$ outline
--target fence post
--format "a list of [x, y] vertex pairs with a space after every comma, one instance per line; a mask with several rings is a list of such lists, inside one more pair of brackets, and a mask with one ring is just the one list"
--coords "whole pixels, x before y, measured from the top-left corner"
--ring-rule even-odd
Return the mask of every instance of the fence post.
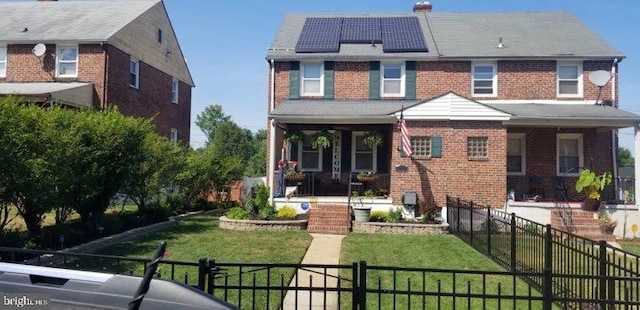
[[198, 289], [204, 292], [205, 290], [205, 282], [207, 271], [207, 258], [200, 258], [198, 262]]
[[470, 218], [470, 244], [473, 248], [473, 233], [474, 229], [473, 220], [474, 215], [473, 212], [473, 201], [470, 201], [470, 206], [469, 210]]
[[207, 282], [207, 293], [209, 294], [213, 294], [214, 284], [215, 279], [214, 278], [215, 264], [215, 259], [212, 259], [208, 261], [207, 272], [208, 277]]
[[510, 242], [511, 247], [510, 252], [511, 250], [511, 270], [516, 272], [517, 268], [517, 255], [516, 257], [517, 248], [516, 239], [517, 241], [516, 235], [517, 231], [516, 230], [516, 215], [515, 213], [511, 213], [511, 224], [510, 222], [511, 228], [511, 244]]
[[359, 280], [358, 282], [359, 288], [358, 298], [359, 302], [359, 309], [361, 310], [365, 310], [366, 308], [366, 301], [367, 279], [367, 274], [366, 269], [367, 271], [367, 265], [366, 261], [360, 261]]
[[460, 229], [460, 198], [458, 197], [456, 201], [457, 201], [456, 208], [457, 217], [456, 218], [456, 232], [459, 237]]
[[601, 309], [607, 309], [607, 305], [606, 301], [607, 297], [607, 278], [606, 280], [607, 272], [607, 256], [606, 247], [607, 243], [603, 240], [598, 241], [599, 247], [599, 270], [598, 274], [599, 278], [599, 297], [600, 301]]
[[487, 239], [487, 252], [490, 257], [491, 254], [491, 240], [492, 228], [493, 220], [490, 207], [487, 207], [486, 211], [487, 213]]
[[553, 276], [552, 272], [553, 264], [552, 266], [553, 255], [552, 250], [553, 244], [551, 226], [550, 224], [546, 225], [545, 241], [544, 266], [543, 289], [543, 310], [551, 310], [552, 308], [553, 297], [552, 286]]
[[[355, 310], [358, 308], [359, 303], [358, 294], [359, 296], [358, 275], [358, 263], [353, 261], [352, 266], [352, 309]], [[340, 279], [337, 280], [340, 281]]]

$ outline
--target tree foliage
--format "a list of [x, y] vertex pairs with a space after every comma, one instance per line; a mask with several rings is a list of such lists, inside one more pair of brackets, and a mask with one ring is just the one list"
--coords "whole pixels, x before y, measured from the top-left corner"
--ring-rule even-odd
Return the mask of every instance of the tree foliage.
[[618, 167], [635, 167], [634, 158], [632, 155], [630, 150], [626, 148], [622, 147], [618, 147], [617, 154], [618, 152]]
[[231, 117], [225, 114], [221, 105], [210, 105], [205, 108], [203, 112], [196, 116], [196, 124], [205, 134], [209, 142], [211, 140], [211, 136], [215, 131], [218, 124], [230, 121]]

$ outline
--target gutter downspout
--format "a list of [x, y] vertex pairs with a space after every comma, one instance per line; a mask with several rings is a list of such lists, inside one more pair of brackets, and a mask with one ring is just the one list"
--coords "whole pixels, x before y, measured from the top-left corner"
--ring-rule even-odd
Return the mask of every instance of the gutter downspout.
[[[270, 195], [269, 198], [272, 202], [273, 195], [274, 197], [273, 179], [275, 167], [274, 167], [276, 152], [275, 153], [276, 142], [275, 133], [276, 131], [275, 122], [273, 119], [269, 121], [269, 157], [268, 155], [269, 160], [267, 164], [267, 184], [269, 187], [269, 191]], [[274, 61], [272, 58], [270, 61], [268, 60], [270, 68], [269, 103], [269, 114], [275, 107], [275, 68]]]
[[[611, 149], [612, 151], [612, 156], [614, 187], [615, 194], [619, 199], [621, 196], [620, 189], [619, 185], [617, 164], [618, 136], [618, 130], [616, 129], [611, 131], [612, 145]], [[616, 74], [617, 68], [618, 58], [615, 58], [612, 65], [611, 70], [612, 81], [611, 82], [612, 88], [611, 95], [612, 101], [612, 105], [616, 108], [618, 108], [618, 105], [616, 93]]]

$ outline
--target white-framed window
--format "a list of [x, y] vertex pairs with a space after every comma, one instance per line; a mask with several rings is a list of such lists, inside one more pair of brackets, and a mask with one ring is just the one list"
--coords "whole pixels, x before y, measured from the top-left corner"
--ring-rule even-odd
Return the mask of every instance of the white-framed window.
[[324, 63], [303, 63], [301, 66], [301, 96], [322, 96], [324, 91], [324, 87], [323, 83], [324, 77]]
[[174, 128], [171, 128], [170, 133], [170, 140], [172, 143], [177, 144], [178, 142], [178, 130]]
[[130, 69], [129, 67], [130, 75], [130, 86], [137, 89], [139, 88], [139, 62], [137, 59], [131, 58], [130, 61]]
[[6, 76], [7, 56], [7, 46], [0, 46], [0, 78], [5, 78]]
[[380, 93], [381, 97], [405, 97], [405, 63], [397, 64], [381, 64], [381, 82], [380, 84], [381, 88]]
[[526, 175], [526, 133], [509, 133], [507, 136], [507, 175]]
[[473, 96], [497, 96], [497, 67], [495, 63], [474, 63], [472, 66], [472, 92]]
[[467, 144], [468, 160], [484, 160], [488, 159], [488, 137], [467, 137]]
[[77, 77], [78, 73], [78, 46], [67, 46], [61, 45], [57, 46], [56, 57], [56, 77]]
[[351, 148], [352, 152], [351, 156], [352, 160], [352, 166], [351, 170], [355, 172], [376, 172], [377, 168], [377, 147], [371, 148], [364, 143], [364, 139], [366, 138], [365, 132], [352, 132], [352, 143]]
[[[298, 143], [298, 164], [301, 171], [320, 172], [322, 171], [322, 166], [323, 148], [319, 147], [317, 149], [313, 149], [311, 139], [301, 139]], [[305, 136], [311, 136], [314, 132], [304, 131]]]
[[580, 172], [581, 167], [583, 167], [584, 158], [583, 151], [583, 134], [557, 134], [557, 164], [556, 164], [558, 176], [578, 176]]
[[581, 62], [557, 62], [557, 97], [583, 97], [583, 70]]
[[179, 92], [179, 83], [178, 79], [174, 78], [172, 80], [172, 103], [177, 104], [178, 104]]
[[431, 158], [432, 154], [432, 140], [430, 136], [411, 136], [410, 138], [412, 149], [412, 156], [416, 159], [427, 159]]

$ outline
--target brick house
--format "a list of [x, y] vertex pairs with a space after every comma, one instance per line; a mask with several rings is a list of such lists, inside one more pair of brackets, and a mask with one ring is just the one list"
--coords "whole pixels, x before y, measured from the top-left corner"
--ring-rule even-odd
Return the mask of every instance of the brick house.
[[[555, 200], [559, 189], [571, 193], [580, 169], [591, 168], [599, 172], [616, 170], [617, 129], [638, 126], [640, 116], [618, 109], [617, 70], [625, 56], [567, 12], [457, 13], [432, 12], [430, 3], [417, 3], [412, 12], [397, 14], [288, 14], [275, 35], [266, 57], [270, 64], [268, 166], [268, 182], [278, 195], [278, 163], [282, 158], [297, 162], [297, 167], [305, 172], [305, 179], [297, 183], [298, 196], [350, 196], [350, 182], [388, 196], [393, 205], [401, 205], [403, 193], [414, 190], [420, 200], [431, 200], [443, 207], [446, 195], [463, 197], [493, 207], [503, 207], [509, 190], [513, 190], [518, 200], [534, 197], [544, 200]], [[282, 140], [286, 132], [302, 132], [308, 137], [320, 130], [334, 135], [331, 147], [314, 149], [309, 140], [290, 143]], [[403, 115], [414, 151], [410, 157], [403, 155], [398, 121]], [[381, 145], [371, 148], [362, 143], [372, 131], [383, 136]], [[595, 85], [589, 78], [595, 71], [613, 77], [602, 86]], [[358, 182], [354, 176], [363, 172], [374, 172], [379, 178], [372, 182]], [[614, 199], [613, 186], [606, 198]]]
[[1, 2], [0, 7], [3, 17], [0, 21], [0, 94], [15, 94], [44, 105], [59, 104], [76, 107], [93, 107], [99, 109], [109, 105], [117, 105], [122, 114], [139, 117], [152, 118], [159, 133], [185, 145], [189, 144], [190, 128], [191, 90], [194, 85], [162, 0], [142, 1], [66, 1], [35, 1], [29, 2]]

